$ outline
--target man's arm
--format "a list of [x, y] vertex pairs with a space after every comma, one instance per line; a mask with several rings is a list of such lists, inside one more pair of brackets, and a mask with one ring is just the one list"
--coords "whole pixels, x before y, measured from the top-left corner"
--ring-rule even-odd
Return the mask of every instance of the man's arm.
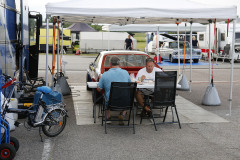
[[97, 91], [100, 92], [103, 88], [104, 87], [103, 84], [103, 80], [104, 80], [100, 74], [99, 78], [99, 82], [97, 87]]
[[103, 88], [99, 88], [99, 86], [97, 86], [97, 90], [99, 93], [102, 89]]
[[[143, 81], [146, 77], [147, 76], [143, 75], [142, 70], [143, 69], [139, 70], [137, 76], [136, 77], [137, 81]], [[140, 78], [140, 79], [139, 80], [139, 78]]]

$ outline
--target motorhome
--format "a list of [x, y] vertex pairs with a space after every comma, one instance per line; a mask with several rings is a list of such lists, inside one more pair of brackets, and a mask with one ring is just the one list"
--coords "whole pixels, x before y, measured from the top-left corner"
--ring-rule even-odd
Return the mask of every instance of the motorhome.
[[[231, 24], [229, 24], [229, 29], [227, 29], [227, 25], [226, 23], [222, 24], [217, 23], [216, 26], [217, 27], [214, 27], [214, 24], [211, 24], [210, 41], [209, 40], [209, 28], [208, 26], [205, 32], [197, 32], [197, 39], [199, 43], [199, 47], [202, 51], [203, 58], [204, 58], [208, 57], [209, 49], [209, 41], [211, 44], [211, 52], [213, 56], [214, 54], [214, 58], [231, 59], [232, 59], [231, 54], [232, 41], [233, 33], [233, 25]], [[235, 37], [235, 44], [234, 48], [235, 48], [234, 56], [234, 60], [239, 60], [240, 58], [240, 24], [237, 24], [236, 26]], [[214, 33], [214, 28], [215, 28], [215, 31]]]

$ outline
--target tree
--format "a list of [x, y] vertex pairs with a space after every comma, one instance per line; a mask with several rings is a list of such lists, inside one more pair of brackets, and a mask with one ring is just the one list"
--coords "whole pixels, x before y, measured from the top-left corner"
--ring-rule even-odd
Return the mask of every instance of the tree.
[[91, 27], [98, 31], [102, 31], [102, 26], [100, 25], [90, 25]]

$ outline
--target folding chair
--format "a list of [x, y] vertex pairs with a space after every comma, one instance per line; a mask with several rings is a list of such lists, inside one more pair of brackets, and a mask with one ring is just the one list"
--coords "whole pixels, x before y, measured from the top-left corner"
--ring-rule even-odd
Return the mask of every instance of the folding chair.
[[[105, 132], [107, 135], [107, 127], [109, 126], [107, 123], [107, 110], [114, 111], [120, 111], [118, 112], [125, 111], [129, 110], [129, 114], [128, 119], [124, 119], [123, 121], [127, 121], [128, 123], [128, 125], [127, 126], [111, 125], [111, 127], [131, 127], [133, 128], [133, 132], [135, 135], [135, 122], [134, 103], [134, 97], [136, 89], [137, 84], [132, 82], [112, 82], [111, 85], [110, 93], [108, 102], [106, 103], [108, 104], [105, 103], [104, 111], [103, 112], [105, 116], [102, 117], [102, 126], [104, 121], [105, 121]], [[111, 121], [120, 121], [118, 118], [111, 116]], [[133, 123], [134, 124], [130, 125], [131, 114], [132, 113], [133, 119]], [[105, 99], [106, 101], [106, 96]]]
[[[161, 113], [161, 112], [165, 107], [165, 113], [163, 118], [163, 122], [157, 124], [168, 123], [177, 123], [179, 124], [179, 128], [181, 128], [181, 126], [177, 110], [175, 102], [176, 94], [176, 87], [177, 75], [177, 71], [166, 71], [164, 72], [156, 72], [155, 75], [155, 84], [153, 100], [151, 103], [150, 108], [152, 112], [157, 109], [160, 110], [160, 114], [154, 115], [156, 114], [152, 114], [155, 130], [157, 131], [156, 123], [155, 122], [155, 118], [162, 118]], [[165, 122], [169, 107], [171, 107], [172, 115], [172, 122]], [[177, 117], [177, 121], [174, 120], [174, 113], [173, 108], [175, 111], [175, 113]]]

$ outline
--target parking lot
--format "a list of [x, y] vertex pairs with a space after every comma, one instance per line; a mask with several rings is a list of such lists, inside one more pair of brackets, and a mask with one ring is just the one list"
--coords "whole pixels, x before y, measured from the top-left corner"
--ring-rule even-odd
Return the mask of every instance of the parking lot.
[[[48, 159], [57, 160], [62, 160], [69, 159], [73, 160], [86, 159], [164, 159], [217, 159], [240, 159], [240, 144], [238, 138], [240, 135], [240, 116], [240, 100], [238, 96], [240, 93], [239, 87], [240, 81], [240, 63], [235, 63], [234, 78], [232, 115], [229, 116], [230, 74], [230, 62], [218, 62], [214, 67], [214, 82], [217, 88], [219, 96], [221, 100], [221, 106], [205, 106], [201, 104], [202, 98], [209, 83], [209, 65], [197, 65], [193, 66], [193, 76], [192, 91], [177, 91], [178, 95], [186, 100], [186, 105], [190, 102], [199, 107], [204, 111], [211, 112], [210, 116], [217, 116], [225, 121], [221, 121], [211, 122], [211, 117], [203, 117], [201, 121], [195, 122], [191, 121], [182, 123], [182, 129], [179, 129], [177, 125], [173, 124], [163, 125], [158, 126], [158, 131], [155, 131], [152, 123], [146, 123], [142, 125], [137, 124], [136, 129], [136, 134], [132, 134], [132, 129], [111, 128], [107, 134], [104, 133], [104, 128], [99, 123], [86, 125], [81, 125], [77, 123], [77, 119], [76, 102], [81, 102], [81, 106], [87, 106], [92, 107], [91, 100], [91, 92], [85, 90], [86, 86], [86, 71], [90, 62], [94, 61], [94, 56], [87, 56], [65, 55], [63, 60], [68, 63], [66, 66], [66, 76], [68, 76], [68, 82], [73, 91], [72, 95], [64, 97], [69, 116], [65, 130], [58, 136], [54, 138], [49, 138], [44, 135], [44, 142], [41, 142], [38, 133], [38, 129], [27, 131], [22, 125], [11, 134], [20, 141], [20, 148], [15, 158], [17, 160]], [[39, 76], [45, 76], [45, 64], [41, 63], [39, 67]], [[165, 71], [170, 70], [178, 70], [178, 65], [168, 66], [161, 66]], [[186, 66], [185, 73], [189, 81], [189, 66]], [[41, 54], [39, 62], [45, 62], [45, 56]], [[196, 114], [197, 110], [193, 109], [188, 114]], [[84, 95], [87, 95], [85, 99], [78, 98]], [[185, 105], [176, 103], [177, 107]], [[203, 121], [209, 118], [209, 122]]]

